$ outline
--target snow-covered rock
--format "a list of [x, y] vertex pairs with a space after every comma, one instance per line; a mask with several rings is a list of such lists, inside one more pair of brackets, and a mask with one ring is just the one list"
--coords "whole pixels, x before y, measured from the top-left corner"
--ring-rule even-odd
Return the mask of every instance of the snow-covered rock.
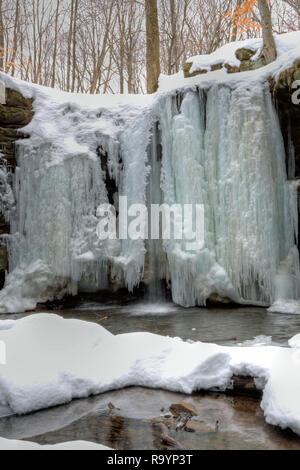
[[[239, 68], [242, 62], [235, 56], [238, 49], [245, 48], [256, 52], [251, 59], [253, 61], [257, 60], [262, 50], [263, 43], [261, 39], [251, 39], [233, 42], [225, 45], [209, 55], [201, 55], [192, 57], [187, 59], [187, 63], [192, 65], [188, 72], [206, 71], [205, 74], [185, 78], [183, 70], [171, 76], [161, 74], [159, 92], [167, 92], [172, 90], [195, 85], [201, 86], [210, 85], [213, 83], [231, 83], [232, 86], [238, 86], [242, 83], [254, 86], [265, 81], [268, 77], [276, 80], [283, 71], [289, 69], [300, 57], [300, 30], [280, 35], [275, 35], [275, 39], [277, 50], [277, 60], [268, 65], [256, 70], [246, 71], [239, 73], [227, 74], [226, 64], [231, 67]], [[221, 69], [213, 70], [214, 66], [221, 64]]]
[[[227, 64], [232, 67], [239, 67], [241, 63], [236, 52], [240, 49], [246, 49], [256, 53], [250, 58], [254, 62], [261, 54], [263, 47], [263, 38], [255, 38], [253, 39], [248, 39], [229, 43], [218, 49], [209, 55], [200, 55], [189, 58], [187, 62], [193, 64], [190, 73], [191, 73], [201, 70], [211, 71], [212, 66], [219, 64], [223, 65]], [[278, 58], [282, 57], [285, 54], [294, 54], [298, 48], [298, 58], [299, 56], [300, 31], [294, 31], [289, 33], [274, 36], [275, 40]]]

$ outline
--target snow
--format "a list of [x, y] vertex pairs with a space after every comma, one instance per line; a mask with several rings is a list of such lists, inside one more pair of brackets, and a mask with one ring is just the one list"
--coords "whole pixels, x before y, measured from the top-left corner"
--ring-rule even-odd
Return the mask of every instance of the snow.
[[299, 314], [300, 316], [300, 301], [294, 300], [278, 300], [267, 310], [271, 313], [275, 313], [294, 314]]
[[227, 64], [234, 67], [235, 66], [239, 67], [241, 63], [237, 58], [235, 54], [236, 51], [241, 48], [245, 48], [249, 49], [254, 52], [258, 51], [259, 52], [252, 57], [254, 58], [261, 53], [263, 43], [262, 39], [256, 38], [257, 39], [247, 40], [229, 43], [218, 49], [209, 55], [200, 55], [189, 58], [186, 62], [193, 64], [191, 68], [190, 73], [198, 71], [203, 70], [211, 71], [211, 66], [219, 64]]
[[61, 444], [51, 445], [40, 445], [36, 443], [26, 441], [14, 440], [9, 440], [0, 438], [0, 450], [36, 450], [40, 451], [67, 450], [92, 450], [96, 451], [103, 450], [113, 450], [109, 448], [102, 445], [90, 442], [80, 441], [66, 442]]
[[0, 309], [8, 313], [21, 313], [27, 310], [32, 310], [36, 307], [37, 303], [42, 303], [55, 298], [62, 298], [67, 292], [66, 286], [64, 289], [64, 281], [53, 274], [45, 263], [38, 260], [25, 269], [16, 268], [8, 276], [6, 282], [6, 288], [0, 293]]
[[[294, 62], [300, 58], [300, 30], [275, 36], [275, 40], [277, 49], [277, 60], [270, 64], [257, 70], [228, 74], [225, 68], [225, 63], [234, 66], [239, 66], [240, 62], [235, 55], [236, 50], [245, 47], [251, 50], [257, 50], [257, 53], [251, 58], [254, 60], [258, 57], [262, 48], [262, 39], [252, 39], [230, 43], [217, 50], [210, 55], [195, 56], [185, 62], [194, 64], [190, 72], [200, 70], [208, 70], [208, 73], [188, 78], [184, 78], [183, 70], [171, 76], [164, 75], [160, 75], [159, 92], [164, 93], [177, 89], [181, 89], [188, 86], [193, 86], [197, 85], [204, 88], [211, 86], [212, 83], [229, 83], [233, 86], [238, 86], [242, 83], [246, 84], [263, 83], [269, 76], [277, 79], [281, 72], [293, 66]], [[215, 71], [210, 71], [212, 66], [220, 63], [223, 64], [223, 69]]]
[[133, 333], [114, 336], [99, 325], [78, 320], [65, 320], [55, 315], [40, 314], [26, 317], [16, 321], [15, 326], [8, 330], [0, 330], [0, 340], [5, 341], [7, 352], [7, 364], [0, 366], [0, 405], [9, 406], [16, 414], [24, 414], [44, 408], [68, 402], [75, 398], [80, 398], [130, 386], [140, 386], [162, 389], [190, 394], [196, 391], [216, 389], [223, 390], [231, 387], [231, 379], [233, 375], [251, 375], [256, 379], [257, 385], [263, 389], [263, 397], [261, 405], [267, 422], [284, 428], [288, 427], [300, 435], [300, 404], [298, 394], [300, 383], [300, 366], [299, 340], [297, 336], [290, 341], [290, 348], [272, 346], [238, 347], [227, 347], [197, 342], [193, 343], [185, 342], [177, 338], [164, 337], [147, 333]]
[[[300, 295], [298, 253], [294, 242], [297, 226], [296, 188], [289, 188], [285, 166], [285, 152], [277, 115], [269, 91], [268, 77], [277, 75], [299, 57], [299, 31], [276, 37], [279, 57], [276, 62], [253, 72], [229, 74], [222, 70], [187, 79], [181, 73], [168, 77], [161, 77], [159, 92], [153, 95], [85, 95], [65, 93], [20, 81], [1, 73], [0, 78], [6, 85], [34, 99], [34, 119], [23, 131], [31, 137], [18, 142], [18, 165], [11, 190], [10, 177], [5, 169], [0, 170], [0, 205], [12, 227], [8, 242], [10, 273], [0, 294], [0, 312], [20, 312], [33, 310], [38, 303], [85, 291], [94, 292], [107, 289], [127, 287], [130, 292], [144, 280], [146, 247], [144, 240], [130, 240], [99, 241], [96, 231], [98, 205], [109, 202], [104, 173], [96, 149], [107, 155], [107, 171], [119, 190], [113, 197], [127, 196], [129, 204], [150, 204], [148, 186], [151, 165], [156, 177], [161, 168], [162, 202], [170, 204], [205, 204], [205, 247], [195, 252], [185, 250], [185, 242], [164, 241], [160, 276], [172, 281], [173, 301], [183, 306], [204, 305], [211, 294], [218, 294], [240, 303], [269, 306], [279, 299], [298, 300]], [[215, 52], [214, 56], [233, 57], [233, 49], [242, 46], [236, 43]], [[162, 162], [157, 163], [156, 132], [161, 140], [163, 157]], [[251, 40], [247, 46], [255, 48], [259, 42]], [[175, 96], [180, 88], [180, 100]]]
[[14, 327], [16, 322], [16, 320], [0, 320], [0, 330], [7, 330]]
[[[263, 38], [253, 38], [255, 39], [250, 39], [239, 41], [229, 43], [218, 49], [209, 55], [200, 55], [189, 58], [186, 62], [188, 63], [192, 63], [190, 73], [202, 70], [211, 71], [211, 66], [218, 64], [226, 65], [227, 64], [233, 67], [238, 67], [241, 65], [241, 61], [237, 58], [235, 54], [238, 49], [245, 48], [255, 52], [251, 60], [256, 60], [261, 54], [263, 46]], [[296, 48], [299, 48], [300, 38], [300, 31], [294, 31], [289, 33], [274, 36], [278, 58]]]
[[300, 348], [300, 334], [297, 335], [290, 339], [288, 343], [291, 348]]

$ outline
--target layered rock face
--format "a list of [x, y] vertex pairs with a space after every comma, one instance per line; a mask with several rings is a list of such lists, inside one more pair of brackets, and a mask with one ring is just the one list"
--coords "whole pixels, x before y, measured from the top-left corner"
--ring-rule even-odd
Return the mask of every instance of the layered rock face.
[[296, 81], [300, 83], [300, 60], [294, 62], [293, 67], [281, 73], [277, 81], [272, 83], [271, 85], [274, 97], [278, 104], [278, 108], [281, 122], [281, 126], [286, 146], [287, 154], [292, 151], [295, 154], [290, 156], [294, 159], [294, 166], [293, 170], [294, 174], [289, 176], [300, 178], [300, 104], [296, 103], [293, 98], [296, 90], [295, 85]]
[[18, 130], [24, 127], [31, 122], [33, 116], [32, 103], [32, 99], [26, 99], [18, 92], [10, 89], [6, 89], [6, 104], [0, 104], [0, 152], [2, 153], [9, 166], [14, 170], [16, 166], [15, 145], [16, 140], [26, 137], [21, 133]]
[[[5, 104], [0, 104], [0, 142], [1, 166], [5, 166], [10, 172], [14, 173], [16, 166], [16, 153], [15, 142], [20, 139], [27, 137], [22, 133], [19, 130], [31, 122], [33, 117], [32, 100], [30, 99], [25, 99], [19, 92], [7, 88], [5, 91]], [[2, 287], [5, 279], [5, 272], [8, 268], [8, 260], [6, 247], [2, 245], [0, 248], [0, 287]], [[5, 218], [4, 214], [0, 212], [0, 235], [10, 234], [10, 224]]]

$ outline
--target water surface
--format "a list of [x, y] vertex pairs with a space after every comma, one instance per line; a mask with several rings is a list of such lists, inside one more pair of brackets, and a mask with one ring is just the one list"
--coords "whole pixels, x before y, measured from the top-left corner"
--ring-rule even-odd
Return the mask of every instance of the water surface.
[[[116, 449], [138, 450], [143, 449], [168, 449], [161, 439], [155, 423], [159, 419], [168, 420], [170, 404], [185, 401], [193, 404], [200, 413], [196, 420], [196, 432], [178, 431], [172, 430], [170, 435], [178, 441], [184, 449], [192, 450], [199, 449], [300, 449], [300, 438], [289, 432], [284, 432], [267, 424], [260, 408], [260, 399], [249, 397], [235, 397], [218, 394], [197, 394], [190, 396], [158, 390], [151, 390], [135, 387], [81, 400], [76, 400], [69, 404], [21, 417], [12, 416], [0, 419], [0, 436], [11, 439], [25, 439], [44, 444], [52, 444], [76, 440], [86, 440], [103, 444]], [[170, 304], [157, 304], [138, 303], [122, 306], [111, 304], [98, 304], [94, 302], [81, 302], [73, 310], [58, 310], [50, 312], [61, 315], [65, 318], [76, 318], [101, 324], [114, 334], [118, 334], [137, 331], [146, 331], [173, 337], [180, 337], [185, 340], [210, 342], [230, 346], [250, 341], [259, 336], [264, 336], [259, 341], [268, 344], [280, 344], [286, 347], [288, 339], [300, 332], [300, 316], [272, 314], [261, 308], [234, 308], [186, 309]], [[1, 315], [0, 319], [12, 318], [20, 318], [25, 315]]]

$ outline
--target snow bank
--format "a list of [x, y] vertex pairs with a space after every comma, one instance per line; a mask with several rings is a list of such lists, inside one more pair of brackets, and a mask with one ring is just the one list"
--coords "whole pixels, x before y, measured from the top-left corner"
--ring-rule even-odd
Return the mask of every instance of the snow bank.
[[80, 441], [66, 442], [61, 444], [51, 445], [40, 445], [36, 443], [24, 441], [14, 440], [9, 440], [0, 438], [0, 450], [48, 450], [46, 451], [53, 450], [113, 450], [102, 445], [84, 441]]
[[300, 366], [299, 339], [295, 338], [290, 342], [291, 348], [268, 346], [244, 347], [223, 347], [212, 344], [183, 342], [182, 340], [145, 333], [133, 333], [114, 336], [99, 325], [75, 320], [65, 320], [55, 315], [44, 314], [30, 316], [17, 321], [14, 327], [9, 330], [0, 331], [0, 340], [5, 341], [7, 350], [7, 365], [0, 367], [0, 403], [10, 407], [16, 414], [24, 414], [36, 410], [68, 402], [73, 399], [83, 397], [129, 386], [142, 386], [152, 388], [158, 388], [190, 394], [196, 391], [215, 389], [224, 390], [231, 387], [232, 374], [250, 375], [256, 378], [258, 384], [263, 390], [262, 406], [267, 422], [285, 428], [289, 427], [300, 435], [300, 403], [298, 393], [300, 385]]
[[57, 277], [49, 268], [46, 264], [39, 260], [39, 261], [32, 263], [29, 267], [17, 268], [7, 276], [6, 287], [0, 294], [0, 311], [10, 313], [18, 313], [35, 309], [37, 303], [42, 303], [55, 298], [62, 298], [67, 292], [66, 285], [64, 289], [64, 280]]

